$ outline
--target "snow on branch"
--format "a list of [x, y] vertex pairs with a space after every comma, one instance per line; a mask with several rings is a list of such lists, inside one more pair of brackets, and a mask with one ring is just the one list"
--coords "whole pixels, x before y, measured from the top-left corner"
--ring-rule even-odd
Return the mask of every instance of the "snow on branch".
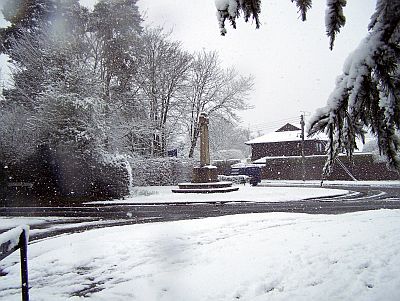
[[246, 23], [252, 17], [256, 24], [256, 28], [259, 28], [260, 24], [259, 19], [259, 15], [261, 11], [261, 0], [215, 0], [215, 5], [217, 9], [217, 17], [221, 34], [224, 36], [227, 32], [225, 26], [225, 21], [229, 20], [233, 28], [236, 28], [236, 18], [239, 18], [241, 11], [243, 14]]
[[[215, 4], [217, 11], [217, 17], [219, 25], [221, 35], [225, 35], [227, 31], [225, 27], [225, 21], [228, 20], [233, 28], [236, 29], [236, 19], [239, 18], [242, 12], [246, 23], [252, 18], [255, 22], [257, 28], [261, 27], [260, 26], [259, 16], [261, 12], [261, 0], [215, 0]], [[292, 3], [295, 3], [301, 16], [301, 21], [306, 21], [306, 16], [307, 12], [312, 6], [312, 0], [291, 0]]]

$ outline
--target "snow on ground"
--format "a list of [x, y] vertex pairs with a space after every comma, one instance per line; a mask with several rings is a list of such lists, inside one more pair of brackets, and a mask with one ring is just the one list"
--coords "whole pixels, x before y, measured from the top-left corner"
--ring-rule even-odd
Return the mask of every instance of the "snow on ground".
[[67, 218], [53, 217], [0, 217], [0, 231], [3, 231], [9, 229], [26, 224], [27, 225], [33, 226], [38, 225], [42, 225], [46, 224], [50, 222], [61, 221], [67, 220]]
[[[32, 218], [22, 217], [0, 217], [0, 235], [8, 230], [16, 227], [20, 227], [26, 225], [30, 225], [30, 230], [29, 232], [31, 236], [38, 235], [45, 235], [48, 233], [52, 233], [56, 232], [71, 231], [79, 229], [82, 231], [83, 228], [89, 228], [94, 226], [109, 225], [116, 225], [120, 221], [124, 221], [115, 219], [111, 220], [105, 219], [107, 220], [102, 219], [84, 218], [81, 217], [77, 218], [71, 218], [67, 217], [63, 218], [59, 217], [36, 217]], [[140, 218], [135, 217], [136, 222], [144, 221], [146, 218]]]
[[[338, 215], [312, 215], [288, 213], [272, 213], [240, 215], [162, 223], [144, 224], [98, 229], [41, 241], [29, 245], [30, 296], [32, 300], [84, 300], [246, 300], [398, 300], [400, 293], [400, 210], [379, 210]], [[21, 300], [18, 287], [20, 283], [18, 256], [17, 252], [0, 262], [0, 268], [7, 276], [0, 276], [0, 300]]]
[[239, 190], [234, 192], [224, 193], [198, 194], [193, 194], [173, 193], [172, 190], [178, 188], [175, 186], [158, 186], [134, 187], [132, 195], [124, 199], [108, 201], [103, 201], [91, 202], [91, 204], [101, 204], [152, 203], [188, 202], [192, 203], [217, 202], [276, 202], [295, 201], [319, 197], [337, 196], [347, 194], [348, 190], [338, 189], [317, 188], [303, 187], [270, 187], [242, 185], [238, 185]]
[[[400, 187], [400, 181], [393, 180], [387, 181], [337, 181], [339, 180], [332, 181], [326, 180], [323, 182], [323, 186], [358, 186], [367, 187], [365, 186], [372, 187]], [[322, 181], [318, 180], [305, 181], [297, 180], [262, 180], [261, 186], [296, 186], [300, 185], [305, 186], [309, 186], [320, 185]]]

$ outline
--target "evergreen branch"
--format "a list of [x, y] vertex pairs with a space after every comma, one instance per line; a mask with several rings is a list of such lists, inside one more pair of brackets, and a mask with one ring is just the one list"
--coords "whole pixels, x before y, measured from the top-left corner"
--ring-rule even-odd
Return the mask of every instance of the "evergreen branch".
[[327, 7], [325, 19], [326, 30], [327, 34], [330, 39], [330, 50], [332, 50], [336, 36], [336, 34], [340, 32], [341, 27], [345, 26], [346, 19], [343, 13], [343, 9], [346, 5], [346, 0], [328, 0]]
[[240, 7], [240, 11], [238, 8], [238, 13], [242, 10], [244, 14], [244, 16], [245, 22], [249, 22], [247, 21], [252, 17], [254, 20], [256, 24], [256, 28], [260, 28], [259, 15], [261, 12], [261, 0], [245, 0], [243, 1], [238, 1], [239, 6], [237, 7]]
[[236, 20], [242, 12], [246, 23], [252, 18], [255, 21], [257, 30], [260, 26], [259, 15], [261, 12], [261, 0], [227, 0], [223, 1], [216, 2], [217, 10], [217, 16], [221, 35], [223, 36], [226, 34], [225, 21], [229, 20], [233, 28], [236, 29]]
[[307, 12], [312, 6], [312, 0], [291, 0], [292, 4], [294, 1], [296, 5], [301, 16], [301, 20], [303, 21], [306, 21], [306, 16]]

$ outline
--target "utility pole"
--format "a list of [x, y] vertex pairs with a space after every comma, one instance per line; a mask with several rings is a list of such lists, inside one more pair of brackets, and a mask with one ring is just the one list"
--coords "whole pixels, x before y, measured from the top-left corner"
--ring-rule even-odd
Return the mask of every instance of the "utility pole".
[[305, 123], [304, 119], [304, 115], [303, 113], [300, 117], [301, 131], [301, 154], [302, 172], [302, 180], [305, 181], [305, 162], [304, 145], [305, 135], [304, 131]]

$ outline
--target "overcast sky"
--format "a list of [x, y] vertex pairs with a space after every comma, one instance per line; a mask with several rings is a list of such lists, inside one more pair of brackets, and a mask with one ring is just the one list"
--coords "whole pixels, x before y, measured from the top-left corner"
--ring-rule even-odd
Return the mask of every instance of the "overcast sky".
[[[250, 103], [254, 108], [241, 114], [244, 126], [269, 132], [270, 128], [300, 115], [302, 111], [312, 113], [318, 108], [325, 105], [327, 99], [334, 86], [336, 77], [341, 73], [344, 60], [366, 34], [370, 16], [375, 8], [376, 0], [350, 0], [345, 9], [347, 20], [346, 26], [338, 36], [333, 51], [328, 50], [329, 41], [326, 36], [324, 22], [326, 1], [314, 0], [306, 22], [301, 22], [298, 17], [297, 9], [290, 0], [262, 0], [261, 28], [256, 30], [254, 24], [238, 20], [238, 30], [227, 26], [228, 34], [224, 37], [220, 36], [216, 15], [214, 0], [138, 0], [140, 11], [145, 13], [145, 24], [156, 26], [160, 25], [173, 30], [172, 37], [181, 41], [188, 51], [209, 50], [217, 50], [225, 67], [233, 66], [243, 75], [253, 74], [255, 78], [254, 90], [250, 98]], [[82, 4], [92, 6], [97, 0], [81, 0]]]
[[261, 19], [262, 25], [257, 31], [254, 24], [238, 20], [238, 29], [227, 28], [229, 33], [224, 37], [220, 36], [216, 18], [214, 0], [193, 0], [189, 1], [169, 0], [157, 1], [139, 0], [140, 10], [146, 11], [147, 18], [146, 23], [174, 29], [173, 36], [182, 42], [188, 50], [195, 51], [204, 48], [208, 50], [217, 50], [226, 66], [234, 66], [243, 74], [253, 74], [255, 78], [255, 89], [249, 101], [255, 108], [242, 114], [243, 125], [256, 129], [269, 130], [271, 126], [280, 126], [278, 121], [298, 116], [304, 111], [312, 113], [318, 108], [325, 105], [327, 99], [334, 86], [336, 77], [341, 73], [343, 63], [349, 52], [357, 46], [362, 37], [366, 35], [370, 16], [375, 8], [376, 0], [350, 0], [346, 8], [347, 24], [338, 37], [333, 51], [328, 50], [329, 41], [325, 33], [325, 1], [313, 0], [313, 7], [309, 13], [307, 22], [301, 22], [298, 17], [297, 8], [288, 0], [263, 0]]

